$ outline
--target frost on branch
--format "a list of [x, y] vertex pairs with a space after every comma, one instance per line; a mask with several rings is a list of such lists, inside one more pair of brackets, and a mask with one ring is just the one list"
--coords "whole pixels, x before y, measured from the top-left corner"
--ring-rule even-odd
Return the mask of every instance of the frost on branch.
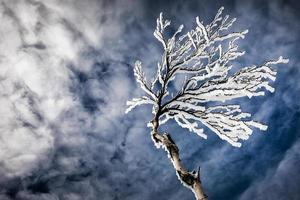
[[[264, 131], [268, 127], [250, 119], [250, 114], [242, 111], [239, 105], [228, 105], [224, 104], [225, 101], [241, 97], [263, 96], [266, 91], [274, 92], [274, 88], [270, 85], [270, 81], [274, 81], [276, 77], [276, 71], [271, 67], [274, 65], [288, 62], [288, 60], [281, 57], [274, 61], [269, 61], [259, 66], [245, 67], [234, 73], [228, 73], [233, 68], [230, 62], [245, 54], [238, 49], [237, 41], [244, 38], [248, 31], [230, 32], [229, 29], [237, 19], [231, 19], [228, 15], [222, 16], [223, 7], [218, 10], [214, 19], [205, 25], [197, 16], [195, 22], [195, 28], [187, 32], [182, 34], [183, 28], [182, 24], [171, 37], [165, 37], [165, 31], [172, 22], [164, 19], [162, 13], [157, 20], [157, 24], [154, 35], [162, 45], [164, 50], [161, 61], [158, 63], [156, 74], [150, 83], [147, 83], [145, 75], [142, 70], [141, 62], [137, 61], [134, 68], [134, 73], [137, 81], [147, 95], [127, 102], [128, 107], [126, 113], [138, 105], [147, 104], [153, 104], [153, 113], [161, 125], [162, 124], [173, 118], [182, 128], [185, 128], [199, 135], [200, 137], [207, 138], [207, 135], [203, 131], [200, 124], [204, 125], [214, 132], [222, 139], [237, 147], [241, 145], [240, 140], [244, 140], [248, 139], [252, 132], [253, 126]], [[174, 92], [174, 88], [170, 88], [170, 83], [176, 81], [183, 81], [177, 77], [185, 77], [179, 90]], [[207, 102], [215, 102], [213, 106], [207, 106]]]
[[[147, 82], [144, 72], [143, 73], [141, 63], [140, 61], [136, 61], [134, 69], [134, 74], [136, 78], [136, 80], [140, 85], [143, 90], [148, 94], [153, 101], [155, 101], [157, 99], [155, 95], [151, 90], [147, 84]], [[129, 102], [128, 104], [130, 104]]]

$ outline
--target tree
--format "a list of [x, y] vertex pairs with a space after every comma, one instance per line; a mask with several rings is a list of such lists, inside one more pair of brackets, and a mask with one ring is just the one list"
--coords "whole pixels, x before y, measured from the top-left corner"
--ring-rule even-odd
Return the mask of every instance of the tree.
[[[263, 96], [266, 91], [274, 92], [274, 88], [268, 84], [270, 80], [274, 81], [276, 77], [276, 71], [270, 66], [281, 63], [287, 63], [289, 59], [284, 59], [280, 56], [277, 61], [269, 61], [260, 66], [245, 67], [234, 73], [229, 73], [232, 67], [229, 63], [241, 56], [246, 52], [239, 51], [236, 43], [238, 39], [243, 39], [248, 31], [236, 32], [227, 31], [237, 19], [222, 15], [223, 7], [221, 7], [214, 18], [209, 24], [205, 25], [196, 16], [196, 27], [182, 35], [183, 25], [169, 38], [166, 37], [166, 30], [171, 21], [163, 19], [162, 12], [157, 20], [157, 24], [154, 35], [162, 45], [164, 50], [161, 60], [158, 64], [156, 73], [152, 81], [148, 82], [142, 68], [141, 61], [136, 61], [134, 68], [134, 73], [136, 80], [147, 95], [127, 101], [128, 106], [126, 113], [130, 111], [138, 105], [149, 104], [153, 106], [152, 112], [154, 116], [150, 123], [152, 140], [157, 148], [161, 147], [166, 150], [178, 177], [182, 184], [192, 190], [197, 200], [206, 199], [200, 180], [200, 168], [196, 171], [188, 171], [183, 165], [179, 156], [179, 150], [170, 134], [159, 132], [158, 127], [173, 118], [178, 125], [191, 131], [206, 139], [207, 136], [198, 124], [202, 124], [235, 147], [241, 147], [240, 140], [247, 140], [252, 132], [252, 126], [261, 130], [266, 130], [267, 126], [250, 119], [250, 114], [242, 111], [240, 105], [224, 104], [229, 100], [241, 97]], [[181, 86], [178, 91], [170, 85], [174, 81]]]

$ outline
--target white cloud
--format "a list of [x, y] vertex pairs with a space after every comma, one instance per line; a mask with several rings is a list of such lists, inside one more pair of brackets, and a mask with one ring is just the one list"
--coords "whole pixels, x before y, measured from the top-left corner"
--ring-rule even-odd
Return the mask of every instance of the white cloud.
[[[111, 121], [123, 115], [122, 107], [128, 95], [130, 86], [125, 73], [110, 77], [110, 83], [109, 87], [101, 85], [100, 80], [92, 80], [90, 88], [84, 88], [90, 90], [93, 97], [105, 97], [105, 104], [101, 106], [102, 112], [109, 113], [104, 117], [99, 113], [95, 117], [87, 113], [82, 106], [79, 98], [70, 89], [74, 83], [74, 72], [70, 70], [70, 66], [79, 71], [88, 72], [92, 69], [93, 63], [97, 61], [97, 57], [87, 59], [81, 55], [91, 48], [103, 48], [103, 42], [107, 34], [103, 35], [103, 31], [110, 31], [109, 37], [118, 38], [122, 26], [118, 26], [113, 18], [101, 23], [103, 12], [102, 5], [94, 1], [85, 2], [81, 1], [46, 1], [3, 1], [0, 7], [1, 16], [0, 33], [1, 40], [0, 45], [1, 62], [0, 67], [0, 104], [0, 115], [4, 117], [0, 122], [1, 137], [0, 144], [1, 149], [0, 154], [1, 174], [8, 177], [15, 176], [26, 176], [41, 165], [45, 167], [51, 162], [51, 156], [55, 150], [55, 145], [81, 146], [87, 143], [86, 137], [80, 132], [96, 131], [100, 132], [111, 127]], [[76, 158], [61, 158], [60, 165], [69, 167], [75, 162]], [[66, 113], [75, 113], [67, 118]], [[98, 95], [102, 92], [105, 90], [106, 94]]]

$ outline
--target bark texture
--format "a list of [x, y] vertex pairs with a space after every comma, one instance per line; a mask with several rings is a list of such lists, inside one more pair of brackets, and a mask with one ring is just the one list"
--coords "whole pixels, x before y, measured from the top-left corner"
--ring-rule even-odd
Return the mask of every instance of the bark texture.
[[182, 184], [188, 188], [194, 193], [196, 200], [207, 200], [207, 196], [204, 192], [201, 184], [200, 175], [200, 168], [199, 166], [198, 171], [194, 171], [190, 172], [186, 170], [182, 163], [180, 159], [179, 150], [177, 146], [169, 134], [164, 133], [164, 134], [159, 133], [158, 130], [158, 125], [159, 127], [158, 121], [154, 119], [152, 122], [152, 129], [151, 136], [154, 143], [157, 148], [163, 147], [167, 152], [168, 156], [172, 163], [178, 177]]

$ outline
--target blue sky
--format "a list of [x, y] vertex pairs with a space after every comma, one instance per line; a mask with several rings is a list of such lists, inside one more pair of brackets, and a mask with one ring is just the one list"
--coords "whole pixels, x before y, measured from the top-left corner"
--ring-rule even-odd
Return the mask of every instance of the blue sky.
[[226, 0], [222, 1], [210, 0], [171, 1], [137, 0], [103, 1], [91, 0], [84, 1], [72, 0], [1, 0], [0, 9], [0, 117], [0, 200], [39, 200], [148, 200], [152, 199], [165, 200], [194, 199], [193, 194], [179, 183], [173, 168], [164, 151], [155, 148], [150, 138], [150, 130], [145, 126], [152, 117], [150, 107], [140, 107], [125, 116], [126, 101], [142, 93], [134, 79], [132, 66], [137, 59], [142, 60], [148, 77], [153, 74], [163, 49], [153, 36], [156, 20], [161, 10], [172, 22], [172, 29], [184, 23], [187, 30], [193, 26], [197, 15], [205, 22], [209, 22], [221, 6], [225, 7], [225, 13], [237, 18], [233, 30], [249, 29], [247, 37], [240, 42], [240, 48], [246, 51], [245, 56], [233, 63], [236, 69], [245, 66], [258, 65], [267, 60], [277, 58], [281, 55], [290, 59], [290, 63], [276, 66], [278, 72], [276, 81], [272, 84], [277, 90], [262, 97], [237, 99], [244, 110], [253, 114], [252, 118], [268, 125], [268, 130], [264, 132], [255, 129], [249, 140], [244, 141], [241, 148], [233, 147], [205, 128], [208, 138], [204, 140], [171, 122], [162, 128], [171, 134], [181, 150], [182, 160], [189, 169], [193, 169], [200, 165], [202, 181], [206, 192], [211, 200], [232, 200], [269, 199], [295, 200], [300, 199], [300, 130], [300, 91], [299, 76], [300, 4], [295, 0]]

